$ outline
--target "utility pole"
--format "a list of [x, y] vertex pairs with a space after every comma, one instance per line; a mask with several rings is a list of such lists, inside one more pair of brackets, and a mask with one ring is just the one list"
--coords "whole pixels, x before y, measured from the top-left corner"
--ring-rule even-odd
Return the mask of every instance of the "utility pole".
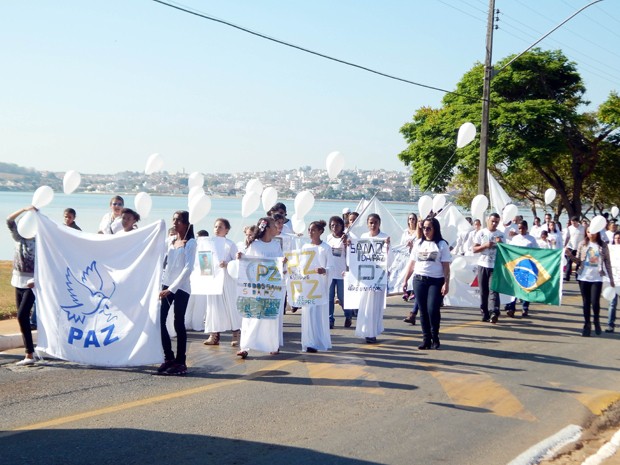
[[486, 195], [487, 189], [487, 167], [489, 120], [490, 104], [490, 92], [491, 80], [493, 75], [492, 58], [493, 35], [495, 15], [495, 0], [489, 0], [489, 7], [487, 27], [486, 46], [486, 53], [484, 69], [484, 76], [482, 100], [482, 113], [480, 133], [480, 152], [478, 178], [478, 194]]

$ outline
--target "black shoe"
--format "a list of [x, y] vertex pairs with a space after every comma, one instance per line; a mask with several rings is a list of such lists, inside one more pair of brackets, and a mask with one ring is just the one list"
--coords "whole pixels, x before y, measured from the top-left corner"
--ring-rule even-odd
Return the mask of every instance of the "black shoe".
[[345, 318], [344, 327], [346, 328], [350, 328], [352, 325], [352, 319], [350, 318]]
[[511, 318], [514, 318], [515, 310], [514, 310], [511, 309], [506, 311], [506, 315]]
[[605, 330], [606, 333], [614, 333], [614, 329], [615, 328], [611, 327], [608, 326]]
[[330, 322], [329, 326], [330, 330], [333, 329], [334, 329], [334, 322]]
[[529, 314], [528, 310], [525, 310], [525, 308], [522, 312], [522, 317], [528, 317], [529, 315]]
[[483, 316], [481, 320], [483, 322], [489, 322], [491, 321], [490, 316]]
[[440, 343], [439, 339], [437, 339], [433, 341], [431, 345], [431, 349], [439, 350], [440, 348]]
[[601, 335], [602, 331], [601, 327], [599, 323], [595, 323], [595, 334], [597, 335]]
[[491, 315], [490, 321], [492, 324], [496, 324], [498, 320], [499, 317], [497, 313], [493, 313], [493, 315]]
[[174, 365], [175, 361], [174, 359], [170, 359], [172, 360], [167, 360], [162, 363], [157, 370], [157, 373], [161, 373], [160, 374], [165, 372]]
[[291, 307], [291, 312], [293, 313], [297, 312], [298, 309], [302, 307]]
[[184, 364], [178, 363], [174, 363], [171, 367], [166, 370], [165, 374], [169, 375], [182, 376], [186, 375], [188, 371], [186, 365]]
[[377, 341], [376, 337], [366, 337], [366, 343], [370, 344], [374, 344], [378, 342]]
[[419, 345], [418, 348], [420, 350], [427, 350], [431, 349], [431, 343], [426, 341]]
[[585, 324], [582, 331], [582, 336], [585, 337], [590, 337], [591, 333], [591, 325], [589, 324]]
[[311, 347], [307, 347], [306, 352], [309, 353], [316, 353], [318, 352], [316, 348]]

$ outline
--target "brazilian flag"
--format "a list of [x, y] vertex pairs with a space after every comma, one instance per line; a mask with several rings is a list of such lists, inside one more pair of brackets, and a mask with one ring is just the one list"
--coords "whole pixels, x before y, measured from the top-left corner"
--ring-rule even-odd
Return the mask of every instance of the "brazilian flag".
[[495, 264], [492, 279], [490, 286], [491, 290], [504, 294], [517, 297], [530, 302], [537, 302], [552, 305], [560, 305], [561, 257], [562, 249], [541, 249], [516, 246], [498, 243]]

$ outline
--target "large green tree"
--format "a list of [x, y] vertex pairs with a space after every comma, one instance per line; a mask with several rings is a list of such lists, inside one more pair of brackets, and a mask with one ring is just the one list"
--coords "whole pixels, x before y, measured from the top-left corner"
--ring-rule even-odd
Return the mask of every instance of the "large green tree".
[[[609, 173], [620, 171], [620, 99], [615, 92], [594, 112], [582, 111], [590, 103], [584, 100], [585, 88], [574, 63], [569, 61], [560, 51], [546, 51], [535, 49], [520, 57], [493, 77], [491, 86], [488, 167], [505, 190], [516, 200], [529, 200], [533, 205], [542, 203], [544, 192], [550, 186], [557, 191], [557, 214], [566, 209], [569, 215], [581, 215], [584, 203], [595, 205], [604, 197], [606, 207], [620, 199], [619, 177], [610, 178]], [[443, 98], [441, 109], [423, 107], [416, 111], [411, 121], [400, 129], [409, 146], [398, 156], [405, 164], [412, 167], [412, 180], [424, 190], [443, 191], [448, 185], [461, 189], [461, 202], [466, 206], [476, 193], [479, 152], [479, 139], [460, 150], [456, 148], [457, 131], [463, 122], [470, 121], [480, 128], [482, 103], [483, 65], [478, 63], [464, 75], [454, 91]], [[508, 57], [495, 65], [498, 70], [513, 57]]]

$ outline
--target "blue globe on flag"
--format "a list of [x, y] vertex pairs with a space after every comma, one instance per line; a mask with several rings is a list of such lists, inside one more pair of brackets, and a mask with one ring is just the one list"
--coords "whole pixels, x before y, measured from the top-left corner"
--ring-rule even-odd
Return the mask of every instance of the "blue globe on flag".
[[513, 271], [514, 278], [521, 287], [525, 289], [529, 289], [535, 286], [538, 280], [539, 274], [539, 269], [536, 263], [528, 257], [524, 257], [516, 262]]

